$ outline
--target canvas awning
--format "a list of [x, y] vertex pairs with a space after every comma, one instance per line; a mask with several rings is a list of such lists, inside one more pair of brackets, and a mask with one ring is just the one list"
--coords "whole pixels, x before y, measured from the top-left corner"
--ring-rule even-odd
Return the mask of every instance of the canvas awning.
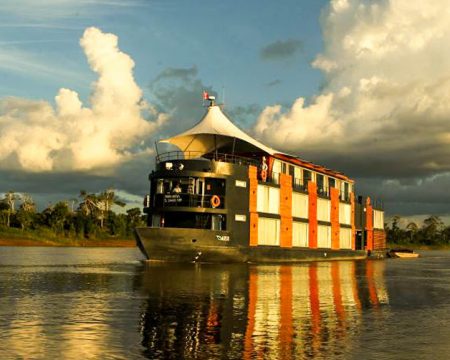
[[251, 137], [241, 130], [228, 119], [217, 104], [208, 107], [207, 111], [203, 118], [195, 125], [190, 129], [176, 136], [167, 139], [161, 140], [161, 142], [170, 143], [176, 146], [187, 155], [195, 153], [199, 156], [215, 151], [222, 152], [231, 152], [231, 150], [238, 153], [257, 152], [262, 152], [271, 155], [279, 152], [271, 148], [264, 145]]

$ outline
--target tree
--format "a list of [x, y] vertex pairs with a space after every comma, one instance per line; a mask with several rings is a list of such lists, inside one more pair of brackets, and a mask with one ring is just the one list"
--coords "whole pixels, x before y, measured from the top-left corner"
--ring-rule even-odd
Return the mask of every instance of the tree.
[[133, 231], [135, 227], [142, 226], [144, 225], [141, 215], [141, 211], [140, 209], [136, 207], [137, 208], [132, 208], [126, 211], [127, 213], [127, 232], [128, 234], [132, 232]]
[[122, 208], [126, 204], [119, 200], [115, 193], [113, 189], [109, 188], [100, 194], [97, 198], [97, 208], [99, 211], [98, 217], [100, 221], [100, 227], [103, 228], [103, 224], [107, 214], [112, 209], [113, 205], [121, 206]]
[[0, 201], [0, 220], [2, 224], [8, 226], [8, 220], [10, 208], [8, 204], [4, 201], [2, 201], [4, 200]]
[[54, 205], [50, 212], [48, 220], [50, 227], [57, 233], [63, 232], [66, 223], [69, 218], [70, 213], [67, 202], [61, 201]]
[[442, 232], [444, 228], [444, 224], [438, 216], [432, 215], [424, 220], [422, 230], [424, 236], [424, 240], [426, 244], [435, 244], [440, 242], [440, 237]]
[[7, 226], [10, 227], [11, 219], [11, 215], [15, 213], [15, 201], [19, 199], [20, 199], [20, 195], [16, 194], [14, 191], [10, 190], [5, 194], [4, 201], [8, 206], [7, 215]]
[[417, 224], [414, 222], [410, 222], [406, 227], [406, 229], [409, 235], [410, 241], [411, 243], [414, 240], [419, 229]]
[[98, 195], [94, 193], [90, 194], [83, 190], [80, 191], [80, 196], [84, 201], [80, 202], [79, 209], [87, 216], [91, 215], [95, 218], [98, 219], [100, 223], [100, 227], [103, 228], [105, 219], [108, 213], [112, 209], [113, 205], [117, 205], [122, 207], [126, 205], [117, 197], [112, 189], [108, 189]]
[[22, 202], [16, 215], [16, 219], [20, 225], [22, 229], [23, 230], [31, 225], [34, 219], [35, 214], [36, 210], [36, 207], [34, 202], [30, 195], [26, 194], [22, 194]]

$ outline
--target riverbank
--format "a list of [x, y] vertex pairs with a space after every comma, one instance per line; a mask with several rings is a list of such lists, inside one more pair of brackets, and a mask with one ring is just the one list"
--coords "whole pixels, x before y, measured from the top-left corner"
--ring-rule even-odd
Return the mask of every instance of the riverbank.
[[22, 231], [19, 229], [9, 228], [11, 229], [0, 229], [0, 246], [22, 246], [29, 247], [33, 246], [58, 247], [135, 247], [136, 245], [134, 238], [121, 238], [106, 236], [99, 238], [89, 239], [73, 237], [58, 236], [48, 231], [34, 231], [36, 232]]

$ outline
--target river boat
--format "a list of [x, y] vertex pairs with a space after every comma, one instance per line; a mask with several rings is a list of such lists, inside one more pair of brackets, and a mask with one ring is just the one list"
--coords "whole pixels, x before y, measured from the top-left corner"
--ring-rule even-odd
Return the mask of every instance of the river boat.
[[144, 201], [144, 211], [147, 215], [147, 226], [135, 228], [137, 245], [148, 260], [192, 262], [289, 262], [332, 259], [364, 259], [369, 254], [385, 249], [386, 240], [383, 228], [384, 214], [382, 207], [372, 202], [369, 197], [355, 196], [354, 191], [355, 182], [344, 174], [304, 160], [296, 156], [273, 149], [254, 139], [231, 122], [213, 97], [207, 97], [208, 105], [204, 117], [189, 130], [160, 142], [175, 145], [179, 150], [156, 154], [156, 169], [149, 174], [150, 190]]
[[388, 254], [389, 254], [389, 257], [394, 258], [410, 259], [419, 257], [419, 254], [414, 252], [412, 249], [405, 249], [401, 248], [403, 249], [391, 249]]

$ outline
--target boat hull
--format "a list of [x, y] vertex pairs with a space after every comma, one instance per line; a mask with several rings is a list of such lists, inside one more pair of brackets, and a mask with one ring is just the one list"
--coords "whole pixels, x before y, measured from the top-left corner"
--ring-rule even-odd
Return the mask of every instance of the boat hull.
[[399, 252], [392, 252], [391, 255], [391, 257], [398, 258], [408, 259], [417, 258], [419, 257], [419, 254], [417, 253]]
[[253, 247], [237, 245], [229, 241], [231, 237], [229, 232], [199, 229], [169, 228], [159, 228], [144, 227], [135, 229], [137, 245], [148, 260], [183, 262], [203, 262], [222, 263], [226, 262], [277, 263], [309, 261], [332, 260], [363, 259], [367, 257], [366, 251], [321, 249], [299, 248], [283, 248], [276, 246], [257, 246]]

